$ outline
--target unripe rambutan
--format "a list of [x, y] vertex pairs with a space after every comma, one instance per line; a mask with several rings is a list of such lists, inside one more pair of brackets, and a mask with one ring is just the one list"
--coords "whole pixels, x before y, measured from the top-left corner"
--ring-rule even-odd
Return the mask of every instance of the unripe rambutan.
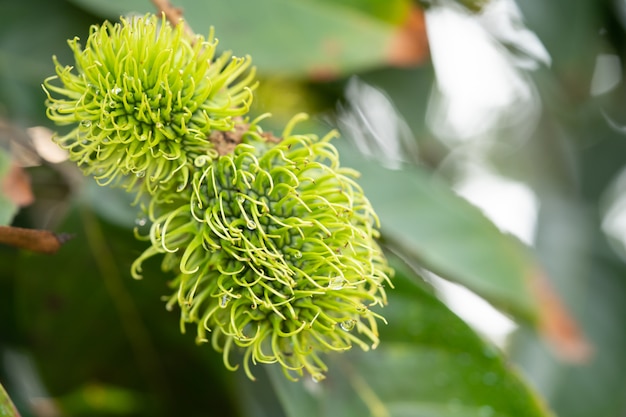
[[332, 133], [321, 139], [313, 135], [293, 135], [289, 125], [279, 143], [267, 143], [253, 125], [233, 152], [211, 162], [194, 174], [191, 191], [180, 206], [154, 219], [150, 235], [153, 246], [135, 263], [135, 273], [139, 274], [141, 261], [153, 255], [167, 252], [165, 265], [180, 272], [172, 284], [175, 290], [167, 305], [179, 305], [182, 311], [181, 327], [190, 322], [197, 324], [198, 342], [210, 339], [215, 348], [224, 352], [224, 361], [230, 369], [229, 353], [236, 345], [245, 349], [243, 362], [246, 373], [252, 378], [249, 363], [280, 363], [288, 376], [293, 377], [305, 370], [319, 380], [327, 368], [318, 354], [330, 351], [343, 351], [356, 344], [365, 349], [378, 344], [377, 318], [382, 318], [369, 307], [385, 304], [385, 286], [390, 271], [376, 242], [378, 219], [361, 189], [354, 181], [355, 172], [340, 166], [336, 149], [329, 143]]
[[84, 48], [76, 37], [68, 42], [75, 59], [75, 67], [62, 65], [54, 58], [57, 75], [44, 80], [44, 88], [48, 96], [48, 117], [58, 124], [74, 126], [70, 132], [55, 139], [60, 146], [69, 151], [70, 159], [78, 164], [87, 175], [92, 175], [102, 184], [119, 184], [129, 189], [137, 187], [152, 193], [161, 188], [184, 187], [189, 178], [195, 157], [218, 156], [209, 139], [212, 130], [231, 130], [234, 125], [234, 119], [247, 113], [253, 97], [251, 90], [254, 86], [254, 70], [245, 74], [251, 63], [250, 58], [232, 58], [228, 52], [215, 59], [216, 41], [211, 33], [206, 41], [202, 35], [188, 40], [181, 24], [173, 28], [163, 19], [152, 16], [124, 19], [118, 24], [105, 23], [101, 27], [93, 26]]
[[163, 270], [176, 273], [167, 306], [181, 308], [181, 329], [191, 322], [197, 326], [197, 341], [210, 341], [215, 349], [223, 352], [225, 365], [231, 370], [231, 352], [242, 349], [245, 373], [253, 379], [250, 363], [279, 363], [290, 379], [307, 372], [319, 381], [327, 368], [320, 354], [347, 350], [355, 344], [366, 350], [378, 344], [377, 320], [385, 320], [370, 308], [386, 304], [385, 290], [391, 271], [377, 243], [378, 219], [355, 179], [358, 173], [340, 166], [337, 150], [330, 143], [333, 133], [322, 138], [291, 133], [299, 115], [289, 123], [280, 139], [262, 132], [257, 122], [248, 124], [244, 118], [252, 99], [253, 71], [247, 72], [251, 60], [232, 58], [227, 53], [214, 60], [216, 42], [213, 37], [188, 39], [181, 23], [173, 28], [163, 19], [147, 16], [92, 28], [84, 49], [75, 38], [69, 42], [76, 60], [76, 71], [55, 61], [57, 75], [44, 81], [49, 118], [61, 125], [74, 125], [70, 132], [55, 139], [86, 174], [94, 176], [99, 183], [118, 185], [144, 196], [150, 221], [149, 248], [133, 263], [132, 274], [140, 278], [142, 261], [163, 254]]

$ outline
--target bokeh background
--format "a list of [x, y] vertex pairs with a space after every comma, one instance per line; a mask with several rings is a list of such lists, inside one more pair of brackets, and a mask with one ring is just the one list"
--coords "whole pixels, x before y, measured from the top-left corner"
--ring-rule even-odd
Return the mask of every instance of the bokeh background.
[[176, 3], [196, 33], [207, 34], [213, 25], [222, 49], [252, 56], [260, 79], [252, 115], [273, 113], [265, 129], [279, 131], [294, 114], [305, 111], [312, 116], [301, 132], [321, 134], [338, 128], [342, 164], [362, 171], [361, 184], [380, 215], [384, 245], [397, 271], [379, 347], [375, 352], [354, 352], [330, 359], [332, 369], [325, 384], [286, 383], [274, 367], [258, 367], [256, 383], [224, 369], [220, 355], [206, 346], [195, 346], [192, 334], [180, 334], [176, 312], [166, 312], [162, 301], [168, 277], [159, 272], [158, 261], [148, 265], [144, 281], [132, 280], [128, 267], [145, 246], [133, 238], [138, 212], [124, 192], [99, 187], [66, 162], [49, 140], [55, 127], [46, 119], [42, 81], [53, 74], [52, 54], [68, 65], [73, 61], [66, 40], [77, 36], [86, 40], [90, 25], [156, 10], [148, 0], [0, 0], [0, 174], [0, 223], [74, 234], [56, 255], [40, 255], [6, 246], [0, 247], [0, 381], [24, 416], [434, 416], [496, 416], [625, 417], [626, 411], [626, 84], [623, 79], [626, 53], [626, 2], [622, 0], [484, 1], [339, 0], [182, 0]]

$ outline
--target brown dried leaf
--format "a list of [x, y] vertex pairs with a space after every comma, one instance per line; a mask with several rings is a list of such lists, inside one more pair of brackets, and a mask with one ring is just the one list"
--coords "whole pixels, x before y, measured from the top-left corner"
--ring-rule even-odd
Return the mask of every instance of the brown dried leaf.
[[531, 280], [531, 290], [538, 300], [539, 310], [539, 331], [552, 348], [557, 356], [566, 361], [574, 363], [584, 363], [588, 361], [593, 353], [593, 348], [582, 332], [580, 328], [548, 281], [546, 276], [540, 272], [534, 275]]
[[12, 202], [18, 206], [22, 207], [30, 205], [34, 200], [34, 195], [31, 188], [30, 178], [23, 168], [14, 161], [12, 161], [8, 171], [2, 179], [0, 186], [1, 193]]
[[388, 49], [387, 60], [390, 65], [398, 67], [407, 67], [416, 66], [423, 63], [429, 57], [429, 51], [425, 20], [423, 10], [414, 5], [408, 14], [405, 23], [401, 26], [392, 39]]

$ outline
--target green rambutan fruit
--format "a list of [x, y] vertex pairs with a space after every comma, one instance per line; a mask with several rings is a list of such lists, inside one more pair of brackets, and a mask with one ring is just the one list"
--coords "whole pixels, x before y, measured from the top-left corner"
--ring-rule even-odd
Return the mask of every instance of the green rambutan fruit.
[[62, 66], [54, 56], [56, 75], [45, 80], [44, 89], [47, 94], [47, 115], [59, 125], [73, 125], [70, 133], [54, 138], [60, 146], [69, 151], [70, 159], [78, 164], [86, 175], [92, 175], [102, 184], [119, 184], [130, 190], [138, 186], [152, 194], [158, 189], [184, 187], [190, 177], [195, 157], [216, 157], [217, 153], [208, 138], [213, 130], [227, 131], [232, 129], [237, 118], [247, 113], [253, 98], [254, 70], [248, 71], [251, 61], [249, 57], [235, 58], [228, 53], [215, 57], [217, 42], [212, 32], [207, 39], [201, 36], [188, 40], [181, 23], [174, 28], [152, 14], [92, 27], [85, 46], [76, 37], [68, 42], [74, 54], [75, 66]]
[[150, 15], [92, 28], [84, 49], [75, 38], [69, 42], [76, 61], [75, 68], [55, 62], [57, 75], [44, 80], [49, 118], [61, 125], [71, 125], [71, 131], [54, 139], [86, 173], [103, 185], [117, 185], [146, 198], [144, 207], [151, 221], [147, 239], [151, 245], [134, 263], [131, 272], [138, 279], [145, 259], [162, 255], [162, 269], [176, 274], [166, 307], [181, 309], [181, 330], [195, 323], [198, 342], [208, 342], [223, 355], [226, 368], [235, 369], [231, 358], [240, 351], [245, 372], [252, 379], [251, 364], [278, 363], [291, 380], [306, 373], [321, 381], [327, 368], [321, 356], [328, 352], [349, 350], [354, 344], [366, 350], [379, 344], [377, 322], [384, 319], [373, 309], [386, 303], [385, 285], [390, 285], [392, 271], [375, 239], [379, 236], [377, 216], [355, 179], [359, 174], [340, 165], [337, 149], [330, 143], [334, 133], [322, 137], [292, 133], [295, 124], [305, 116], [295, 116], [279, 138], [262, 131], [257, 120], [249, 124], [245, 117], [253, 97], [254, 75], [249, 58], [233, 58], [227, 53], [215, 58], [215, 37], [189, 39], [181, 23], [172, 28], [165, 20]]
[[172, 196], [176, 209], [169, 208], [153, 220], [150, 235], [152, 246], [134, 264], [134, 274], [139, 277], [142, 261], [154, 255], [165, 252], [164, 267], [178, 271], [178, 277], [171, 283], [175, 290], [168, 302], [168, 307], [181, 306], [181, 329], [188, 323], [197, 323], [197, 340], [201, 342], [210, 340], [214, 348], [224, 352], [225, 365], [232, 370], [228, 354], [237, 346], [244, 350], [243, 366], [251, 379], [250, 363], [280, 363], [288, 376], [294, 378], [305, 370], [319, 381], [327, 369], [319, 354], [324, 352], [348, 350], [355, 344], [365, 349], [378, 344], [377, 319], [383, 319], [370, 308], [384, 305], [386, 300], [384, 285], [389, 283], [390, 270], [376, 241], [378, 220], [370, 204], [354, 180], [356, 172], [340, 166], [336, 148], [329, 143], [332, 133], [319, 140], [317, 136], [292, 134], [293, 124], [300, 118], [294, 118], [278, 143], [268, 141], [253, 123], [233, 152], [209, 162], [194, 173], [191, 190], [184, 196]]

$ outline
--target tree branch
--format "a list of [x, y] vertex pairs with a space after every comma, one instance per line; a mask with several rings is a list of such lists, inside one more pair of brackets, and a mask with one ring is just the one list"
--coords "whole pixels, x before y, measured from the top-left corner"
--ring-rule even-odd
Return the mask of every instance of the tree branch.
[[46, 230], [30, 229], [8, 226], [0, 226], [0, 244], [4, 244], [31, 251], [40, 253], [53, 254], [57, 252], [65, 242], [73, 237], [68, 234], [56, 234]]

